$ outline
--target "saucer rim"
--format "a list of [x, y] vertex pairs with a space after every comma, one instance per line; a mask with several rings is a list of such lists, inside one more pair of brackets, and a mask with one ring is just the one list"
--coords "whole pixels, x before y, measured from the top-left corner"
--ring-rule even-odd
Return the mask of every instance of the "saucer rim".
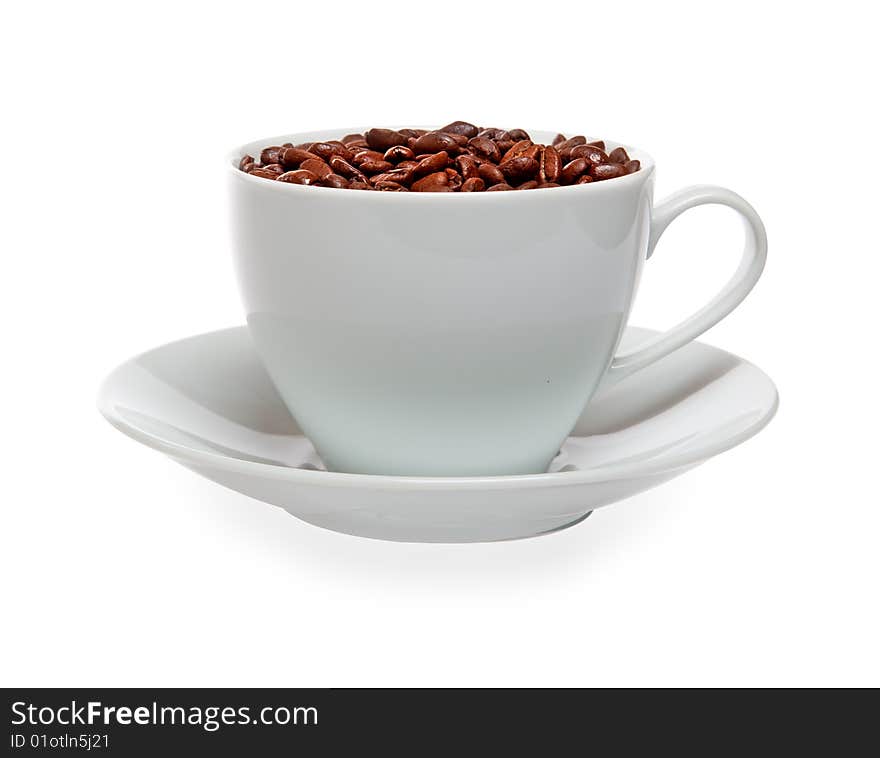
[[[762, 431], [775, 416], [779, 406], [779, 392], [773, 380], [755, 364], [732, 353], [705, 342], [698, 343], [731, 357], [759, 372], [773, 392], [773, 400], [767, 411], [745, 429], [714, 444], [682, 454], [668, 457], [653, 465], [644, 462], [611, 464], [585, 470], [565, 471], [517, 475], [453, 477], [428, 477], [381, 475], [338, 472], [298, 468], [247, 460], [212, 452], [198, 450], [167, 440], [134, 426], [116, 413], [111, 398], [111, 389], [121, 373], [144, 356], [185, 341], [248, 328], [245, 324], [181, 338], [142, 352], [121, 363], [108, 374], [100, 386], [97, 401], [97, 409], [111, 425], [130, 438], [186, 464], [209, 467], [243, 474], [320, 486], [385, 490], [437, 489], [454, 490], [515, 489], [539, 487], [560, 487], [599, 483], [654, 476], [694, 466], [741, 444]], [[656, 330], [628, 325], [645, 331], [660, 333]]]

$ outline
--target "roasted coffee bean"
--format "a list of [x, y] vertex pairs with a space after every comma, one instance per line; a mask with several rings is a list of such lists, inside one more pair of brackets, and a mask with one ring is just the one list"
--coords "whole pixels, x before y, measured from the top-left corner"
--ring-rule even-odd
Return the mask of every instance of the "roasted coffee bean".
[[261, 151], [259, 160], [248, 154], [239, 161], [239, 170], [261, 178], [301, 184], [316, 184], [324, 187], [387, 191], [448, 192], [460, 191], [469, 192], [541, 189], [613, 179], [640, 171], [640, 162], [629, 158], [625, 148], [616, 147], [608, 155], [603, 140], [587, 141], [583, 135], [568, 137], [558, 133], [549, 146], [536, 143], [524, 129], [481, 128], [468, 122], [455, 121], [438, 130], [404, 128], [399, 130], [377, 128], [345, 135], [342, 139], [327, 139], [299, 144], [270, 145]]
[[560, 174], [560, 183], [564, 185], [571, 184], [588, 170], [589, 164], [585, 158], [577, 158], [564, 166]]
[[289, 183], [304, 185], [308, 185], [315, 184], [318, 180], [318, 176], [308, 170], [298, 169], [300, 170], [291, 171], [284, 173], [278, 176], [278, 181]]
[[468, 145], [474, 154], [497, 163], [500, 157], [500, 151], [496, 143], [487, 137], [478, 136], [470, 140]]
[[370, 178], [370, 182], [373, 184], [384, 181], [392, 181], [401, 184], [408, 185], [413, 179], [413, 168], [398, 168], [378, 174]]
[[483, 179], [478, 176], [472, 176], [472, 177], [465, 179], [462, 184], [460, 190], [462, 192], [482, 192], [485, 188], [485, 183]]
[[504, 175], [496, 165], [489, 163], [485, 163], [479, 166], [478, 171], [479, 175], [484, 181], [488, 185], [502, 184], [506, 183]]
[[281, 154], [281, 163], [288, 167], [299, 167], [303, 161], [311, 159], [315, 157], [313, 153], [295, 147], [291, 147], [285, 149]]
[[384, 153], [373, 150], [367, 149], [354, 152], [353, 156], [349, 162], [357, 166], [358, 166], [367, 161], [384, 161]]
[[462, 186], [463, 181], [461, 175], [453, 168], [444, 169], [448, 179], [448, 185], [451, 190], [456, 191]]
[[383, 153], [391, 147], [407, 143], [407, 137], [399, 132], [389, 129], [375, 128], [367, 131], [364, 135], [368, 145], [372, 149]]
[[404, 160], [410, 160], [414, 158], [415, 154], [411, 149], [404, 145], [395, 145], [385, 152], [383, 157], [385, 161], [396, 164]]
[[541, 157], [539, 174], [541, 179], [546, 183], [554, 183], [560, 176], [562, 165], [558, 151], [552, 146], [544, 146]]
[[270, 146], [262, 150], [260, 157], [260, 162], [265, 165], [280, 163], [280, 155], [283, 151], [285, 149], [280, 146]]
[[509, 132], [505, 130], [496, 128], [487, 128], [480, 131], [477, 136], [489, 139], [495, 141], [511, 141], [512, 139]]
[[380, 181], [373, 184], [373, 185], [376, 190], [382, 191], [405, 192], [409, 191], [408, 188], [401, 184], [390, 181]]
[[418, 192], [449, 191], [448, 183], [449, 179], [445, 171], [440, 171], [428, 175], [413, 183], [411, 189]]
[[458, 155], [455, 160], [455, 165], [465, 181], [479, 176], [478, 165], [472, 156], [468, 155]]
[[[527, 140], [521, 140], [517, 142], [505, 152], [501, 160], [502, 163], [524, 153], [525, 151], [533, 146], [532, 141], [525, 139]], [[535, 146], [539, 150], [539, 146]]]
[[314, 174], [319, 178], [323, 178], [334, 172], [329, 165], [322, 160], [314, 157], [305, 161], [300, 165], [300, 169], [306, 170]]
[[603, 150], [597, 146], [589, 145], [580, 145], [569, 150], [569, 157], [572, 161], [577, 158], [584, 158], [591, 165], [596, 165], [609, 162], [609, 157]]
[[390, 170], [395, 165], [385, 160], [378, 160], [368, 159], [361, 162], [359, 167], [364, 173], [371, 174], [379, 173]]
[[316, 142], [309, 148], [308, 152], [312, 153], [326, 161], [333, 155], [340, 155], [347, 160], [351, 160], [352, 154], [341, 142]]
[[455, 121], [443, 127], [439, 131], [451, 134], [456, 134], [461, 135], [469, 139], [478, 135], [479, 128], [474, 125], [463, 121]]
[[437, 153], [441, 151], [450, 151], [457, 147], [458, 143], [454, 136], [437, 131], [414, 138], [410, 146], [416, 155]]
[[[331, 174], [335, 173], [344, 177], [350, 180], [355, 180], [365, 182], [367, 181], [362, 171], [350, 163], [341, 156], [335, 155], [330, 158], [329, 170]], [[326, 178], [327, 174], [325, 174], [322, 179]], [[308, 167], [304, 162], [303, 166]]]
[[441, 151], [433, 155], [430, 155], [420, 160], [414, 171], [414, 175], [419, 176], [424, 176], [445, 169], [449, 162], [449, 154], [445, 151]]
[[626, 175], [625, 167], [618, 163], [607, 163], [609, 164], [594, 165], [589, 168], [589, 175], [595, 180], [603, 180], [615, 178]]
[[499, 168], [509, 183], [520, 183], [528, 180], [535, 176], [539, 167], [536, 159], [526, 156], [517, 156], [500, 164]]
[[344, 177], [336, 173], [332, 173], [320, 179], [318, 183], [320, 186], [340, 189], [348, 187], [349, 181]]

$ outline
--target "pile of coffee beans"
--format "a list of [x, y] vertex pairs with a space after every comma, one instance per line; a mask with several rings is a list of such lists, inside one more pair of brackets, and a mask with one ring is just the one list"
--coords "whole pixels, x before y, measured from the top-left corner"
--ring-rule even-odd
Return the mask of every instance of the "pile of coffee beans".
[[349, 134], [341, 139], [265, 147], [257, 160], [249, 155], [242, 156], [239, 167], [242, 171], [261, 178], [288, 183], [345, 189], [402, 192], [471, 192], [539, 189], [584, 184], [616, 178], [639, 171], [640, 166], [621, 146], [607, 152], [603, 140], [588, 142], [584, 136], [566, 137], [559, 133], [550, 146], [533, 142], [528, 133], [521, 129], [480, 128], [464, 121], [456, 121], [438, 130], [373, 128], [362, 134]]

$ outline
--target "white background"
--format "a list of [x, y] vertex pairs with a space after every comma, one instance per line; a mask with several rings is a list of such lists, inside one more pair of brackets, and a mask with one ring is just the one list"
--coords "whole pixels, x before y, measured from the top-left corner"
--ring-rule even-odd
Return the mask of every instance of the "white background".
[[[3, 397], [2, 608], [0, 675], [3, 685], [878, 685], [878, 318], [877, 43], [865, 3], [579, 3], [380, 2], [368, 3], [10, 3], [2, 6], [2, 220], [4, 339]], [[581, 526], [546, 538], [510, 543], [449, 546], [383, 543], [325, 532], [202, 479], [116, 432], [96, 413], [95, 397], [102, 375], [133, 354], [182, 337], [243, 322], [230, 262], [222, 158], [232, 146], [264, 135], [361, 123], [439, 123], [459, 118], [491, 125], [577, 130], [642, 146], [658, 161], [657, 197], [690, 183], [719, 183], [745, 195], [764, 217], [771, 243], [766, 274], [742, 307], [703, 339], [754, 361], [779, 383], [780, 414], [759, 437], [660, 488], [598, 512]], [[701, 304], [735, 267], [741, 239], [738, 222], [722, 209], [697, 209], [671, 227], [645, 272], [633, 323], [665, 328]]]

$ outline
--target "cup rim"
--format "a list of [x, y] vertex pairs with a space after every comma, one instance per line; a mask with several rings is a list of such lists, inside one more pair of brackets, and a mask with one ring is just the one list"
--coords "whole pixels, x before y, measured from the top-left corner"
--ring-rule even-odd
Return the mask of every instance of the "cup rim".
[[[267, 146], [290, 142], [294, 144], [323, 139], [339, 139], [349, 133], [362, 133], [370, 128], [416, 128], [435, 129], [439, 127], [423, 126], [338, 127], [296, 132], [253, 140], [238, 146], [227, 154], [226, 168], [241, 180], [272, 191], [296, 193], [306, 192], [326, 197], [351, 196], [366, 198], [377, 196], [387, 196], [379, 202], [388, 202], [387, 195], [404, 202], [424, 202], [426, 198], [443, 198], [442, 202], [447, 202], [449, 198], [464, 196], [487, 198], [478, 202], [515, 202], [514, 197], [539, 195], [546, 198], [556, 196], [564, 192], [568, 194], [607, 191], [646, 181], [654, 173], [655, 163], [649, 153], [630, 145], [605, 138], [595, 137], [591, 139], [604, 139], [606, 146], [625, 148], [631, 159], [638, 159], [641, 164], [640, 170], [634, 173], [604, 181], [550, 188], [537, 193], [529, 192], [386, 192], [342, 191], [335, 188], [299, 185], [285, 182], [271, 181], [242, 172], [237, 166], [243, 155], [258, 153]], [[525, 129], [531, 135], [556, 135], [556, 130]], [[586, 132], [574, 130], [569, 130], [563, 133], [581, 134]]]

